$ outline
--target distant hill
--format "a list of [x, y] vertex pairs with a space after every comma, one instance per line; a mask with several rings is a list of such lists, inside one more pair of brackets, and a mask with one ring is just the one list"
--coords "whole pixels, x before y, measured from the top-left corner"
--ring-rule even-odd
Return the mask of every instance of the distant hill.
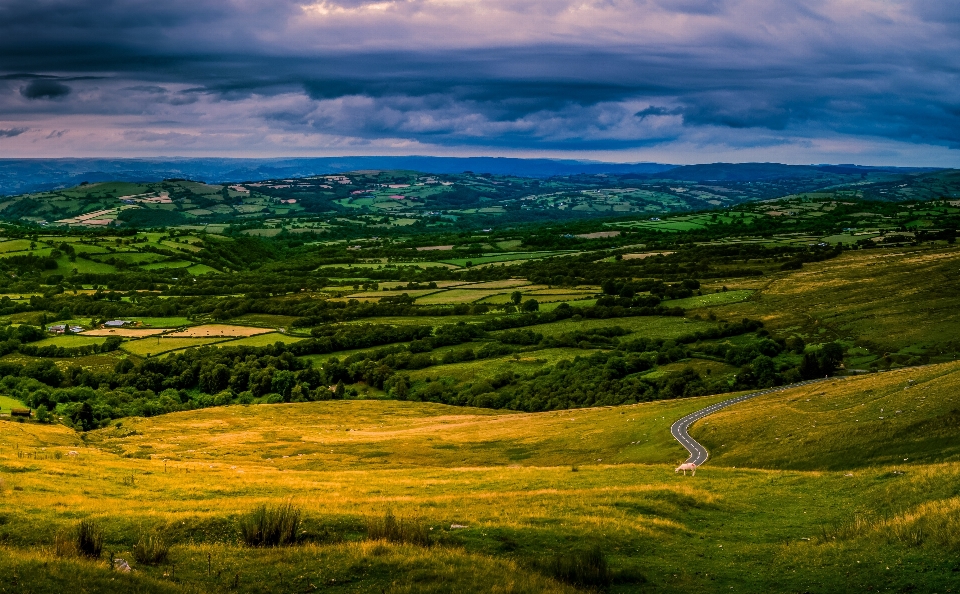
[[392, 157], [357, 157], [258, 159], [189, 158], [121, 159], [0, 159], [0, 195], [13, 195], [72, 187], [84, 182], [122, 181], [131, 182], [155, 182], [170, 178], [182, 178], [214, 182], [252, 182], [281, 178], [295, 178], [362, 170], [409, 170], [435, 174], [456, 174], [468, 172], [540, 178], [581, 174], [653, 174], [671, 169], [676, 166], [654, 163], [621, 164], [590, 161], [480, 157], [459, 158], [420, 156]]

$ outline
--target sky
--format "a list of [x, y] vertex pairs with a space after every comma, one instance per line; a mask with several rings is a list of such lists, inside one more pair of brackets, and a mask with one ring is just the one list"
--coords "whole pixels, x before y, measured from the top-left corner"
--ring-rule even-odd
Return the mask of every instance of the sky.
[[406, 0], [3, 0], [0, 4], [0, 158], [39, 157], [438, 155], [578, 158], [608, 161], [683, 163], [759, 161], [960, 167], [960, 3], [941, 0]]

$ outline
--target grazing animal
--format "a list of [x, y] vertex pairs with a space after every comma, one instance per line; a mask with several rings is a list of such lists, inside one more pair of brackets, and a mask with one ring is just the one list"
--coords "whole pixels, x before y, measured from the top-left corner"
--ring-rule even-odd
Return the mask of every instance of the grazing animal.
[[69, 451], [68, 450], [67, 455], [73, 457], [78, 456], [78, 452], [74, 451]]
[[675, 469], [675, 473], [683, 471], [685, 477], [685, 475], [687, 470], [692, 471], [692, 476], [695, 476], [695, 473], [698, 466], [694, 463], [683, 463]]

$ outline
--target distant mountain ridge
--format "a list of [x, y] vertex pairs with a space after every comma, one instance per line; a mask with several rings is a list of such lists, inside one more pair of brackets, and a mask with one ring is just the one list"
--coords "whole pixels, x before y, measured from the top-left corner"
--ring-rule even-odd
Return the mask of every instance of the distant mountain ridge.
[[914, 173], [935, 170], [919, 168], [869, 167], [853, 165], [786, 165], [774, 163], [721, 163], [681, 166], [658, 163], [610, 163], [594, 161], [492, 157], [370, 156], [347, 156], [341, 157], [252, 159], [206, 158], [148, 158], [126, 159], [99, 158], [55, 159], [0, 159], [0, 195], [13, 195], [75, 186], [82, 182], [119, 181], [158, 181], [169, 178], [181, 178], [214, 182], [258, 181], [281, 178], [294, 178], [361, 170], [409, 170], [435, 174], [450, 174], [468, 172], [540, 178], [583, 174], [590, 175], [605, 174], [693, 181], [737, 181], [816, 176], [826, 174], [868, 172]]

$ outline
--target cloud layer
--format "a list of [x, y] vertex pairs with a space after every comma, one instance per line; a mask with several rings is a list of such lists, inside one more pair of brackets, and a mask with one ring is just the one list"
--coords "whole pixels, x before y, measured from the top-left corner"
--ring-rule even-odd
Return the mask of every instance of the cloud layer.
[[7, 0], [0, 9], [0, 156], [172, 155], [485, 154], [572, 156], [610, 159], [685, 162], [724, 160], [960, 165], [960, 5], [926, 0], [802, 0], [790, 3], [755, 0], [330, 0], [297, 2], [285, 0]]

